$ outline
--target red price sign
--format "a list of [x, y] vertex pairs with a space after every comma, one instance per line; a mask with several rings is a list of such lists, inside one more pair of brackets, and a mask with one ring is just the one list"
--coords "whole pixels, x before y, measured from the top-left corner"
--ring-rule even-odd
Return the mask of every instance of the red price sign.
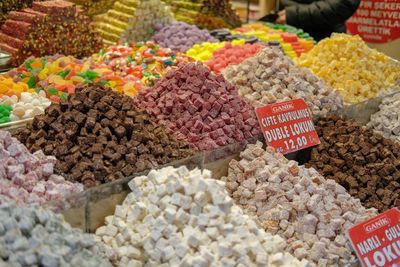
[[286, 154], [319, 144], [320, 142], [312, 120], [312, 114], [303, 98], [287, 101], [273, 104], [262, 107], [256, 108], [256, 113], [267, 144], [277, 149], [278, 152]]
[[353, 247], [355, 250], [363, 267], [400, 267], [400, 210], [396, 208], [393, 208], [365, 222], [359, 224], [353, 227], [348, 230], [348, 235]]
[[346, 23], [347, 28], [350, 33], [359, 35], [366, 41], [370, 43], [385, 43], [393, 41], [400, 37], [400, 0], [361, 0], [359, 7], [355, 13]]

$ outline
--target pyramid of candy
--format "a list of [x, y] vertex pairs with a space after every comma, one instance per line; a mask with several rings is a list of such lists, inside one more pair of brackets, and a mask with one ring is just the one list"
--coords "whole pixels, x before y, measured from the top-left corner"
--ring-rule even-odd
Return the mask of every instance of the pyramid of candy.
[[74, 93], [77, 85], [99, 82], [114, 90], [131, 96], [135, 95], [142, 87], [139, 79], [131, 75], [124, 76], [116, 75], [110, 68], [96, 64], [92, 60], [83, 61], [70, 56], [55, 55], [55, 56], [28, 59], [19, 67], [9, 71], [5, 74], [0, 76], [0, 96], [3, 94], [9, 96], [15, 95], [19, 96], [23, 92], [39, 92], [43, 90], [48, 98], [53, 102], [58, 102], [62, 99], [66, 99], [68, 95]]
[[164, 47], [170, 48], [176, 51], [185, 52], [189, 49], [195, 44], [200, 44], [204, 42], [218, 42], [218, 40], [210, 35], [209, 30], [201, 30], [196, 26], [187, 24], [183, 22], [175, 22], [158, 29], [156, 33], [153, 37], [154, 41]]
[[151, 123], [147, 114], [134, 106], [131, 98], [122, 94], [109, 90], [99, 85], [86, 85], [77, 89], [76, 93], [63, 100], [58, 104], [53, 104], [45, 110], [45, 114], [36, 116], [30, 124], [18, 134], [18, 138], [33, 152], [41, 149], [47, 155], [53, 155], [58, 159], [55, 168], [58, 172], [65, 174], [71, 180], [83, 183], [87, 187], [129, 176], [135, 173], [174, 161], [191, 155], [192, 151], [186, 143], [176, 141], [166, 134], [165, 129], [161, 126], [156, 126]]
[[245, 44], [242, 46], [233, 46], [232, 43], [226, 43], [225, 46], [213, 52], [213, 57], [208, 61], [206, 63], [207, 66], [216, 73], [218, 74], [229, 65], [236, 65], [240, 63], [247, 58], [255, 56], [258, 52], [262, 50], [266, 46], [259, 44]]
[[168, 72], [166, 76], [155, 84], [151, 89], [141, 92], [134, 100], [137, 106], [144, 108], [153, 120], [163, 125], [179, 140], [185, 140], [191, 143], [197, 148], [201, 150], [211, 149], [244, 140], [260, 133], [259, 127], [253, 109], [250, 104], [238, 96], [236, 88], [225, 80], [221, 75], [217, 76], [200, 63], [191, 63], [181, 66], [175, 70]]
[[114, 44], [121, 40], [125, 42], [136, 41], [147, 41], [154, 33], [156, 25], [170, 23], [173, 19], [169, 7], [167, 6], [159, 0], [122, 0], [120, 1], [116, 1], [110, 10], [103, 14], [94, 17], [94, 24], [97, 31], [100, 32], [101, 36], [106, 44]]
[[13, 11], [8, 14], [8, 20], [2, 25], [0, 33], [0, 49], [13, 55], [11, 63], [15, 66], [19, 65], [27, 58], [31, 56], [39, 56], [52, 55], [58, 53], [70, 55], [77, 57], [84, 57], [90, 55], [101, 48], [102, 44], [101, 40], [91, 29], [89, 19], [76, 9], [73, 3], [60, 0], [53, 1], [33, 2], [32, 9], [28, 8], [20, 11]]
[[96, 233], [98, 241], [102, 241], [111, 249], [115, 249], [117, 256], [117, 266], [199, 266], [266, 266], [275, 267], [279, 266], [302, 267], [308, 266], [308, 262], [304, 260], [300, 262], [290, 254], [284, 251], [286, 245], [281, 237], [267, 233], [257, 227], [256, 223], [243, 213], [242, 209], [235, 205], [225, 190], [223, 182], [211, 178], [211, 172], [207, 170], [202, 171], [198, 169], [190, 171], [184, 166], [178, 168], [168, 167], [158, 170], [153, 170], [146, 176], [140, 176], [128, 182], [132, 192], [127, 196], [122, 205], [118, 205], [115, 210], [115, 215], [106, 218], [106, 225], [97, 229]]
[[226, 79], [236, 86], [240, 95], [246, 98], [255, 106], [261, 106], [291, 99], [303, 98], [307, 103], [313, 114], [325, 115], [332, 112], [336, 112], [341, 109], [343, 105], [341, 96], [337, 93], [321, 79], [316, 76], [308, 69], [298, 67], [278, 49], [269, 47], [264, 49], [255, 56], [247, 59], [238, 65], [232, 65], [223, 70], [223, 74]]
[[32, 0], [3, 0], [5, 1], [0, 1], [0, 26], [6, 21], [8, 12], [21, 9], [24, 8], [30, 7], [32, 4]]
[[110, 69], [119, 77], [123, 77], [132, 76], [139, 80], [142, 86], [146, 87], [153, 86], [155, 82], [166, 74], [168, 70], [174, 67], [181, 62], [188, 62], [192, 60], [183, 54], [174, 52], [168, 48], [163, 48], [151, 41], [145, 43], [141, 42], [129, 45], [113, 45], [104, 50], [99, 53], [92, 56], [93, 61], [100, 67]]
[[197, 25], [202, 28], [212, 29], [223, 28], [230, 28], [237, 27], [241, 25], [240, 19], [233, 9], [231, 5], [229, 0], [183, 0], [179, 1], [171, 0], [163, 0], [171, 6], [177, 20], [187, 22], [185, 23], [193, 24]]
[[296, 59], [296, 63], [301, 66], [311, 69], [315, 74], [323, 79], [335, 89], [339, 91], [343, 96], [345, 101], [349, 103], [357, 103], [374, 97], [381, 91], [392, 89], [400, 79], [400, 64], [395, 65], [391, 58], [382, 53], [368, 47], [366, 43], [362, 40], [360, 36], [354, 36], [343, 34], [334, 33], [330, 38], [326, 38], [319, 42], [310, 52], [303, 54], [300, 58]]
[[235, 29], [231, 32], [238, 34], [249, 36], [253, 36], [257, 37], [260, 41], [265, 42], [271, 44], [279, 43], [284, 51], [286, 55], [292, 58], [299, 56], [303, 53], [308, 51], [313, 48], [314, 44], [313, 38], [308, 34], [291, 26], [274, 24], [270, 23], [266, 24], [259, 23], [247, 24]]

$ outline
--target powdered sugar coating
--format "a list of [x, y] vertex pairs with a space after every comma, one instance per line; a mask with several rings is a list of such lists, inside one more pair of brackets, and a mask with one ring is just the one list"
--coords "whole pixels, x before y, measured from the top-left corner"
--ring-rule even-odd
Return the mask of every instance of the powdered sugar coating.
[[243, 96], [256, 106], [261, 106], [291, 99], [304, 98], [312, 112], [317, 115], [323, 115], [340, 110], [343, 106], [343, 102], [341, 96], [325, 83], [324, 81], [313, 74], [308, 69], [295, 66], [291, 60], [282, 53], [279, 49], [273, 48], [265, 48], [254, 57], [248, 59], [237, 65], [230, 66], [222, 72], [225, 78], [236, 86], [239, 92], [239, 95]]
[[43, 204], [50, 201], [63, 199], [67, 196], [83, 191], [83, 185], [67, 181], [61, 176], [54, 174], [53, 170], [56, 159], [50, 156], [45, 156], [42, 151], [38, 151], [33, 154], [30, 153], [25, 146], [16, 139], [12, 137], [10, 133], [5, 131], [0, 131], [0, 194], [15, 201], [20, 204], [25, 203], [38, 203]]
[[237, 203], [249, 214], [257, 218], [259, 224], [268, 232], [279, 235], [286, 240], [289, 245], [289, 252], [300, 259], [307, 259], [316, 266], [344, 266], [352, 262], [356, 259], [355, 255], [346, 236], [347, 229], [353, 225], [375, 216], [377, 210], [364, 208], [358, 199], [351, 197], [344, 188], [332, 180], [323, 178], [315, 169], [297, 165], [297, 162], [288, 160], [281, 154], [275, 153], [272, 148], [263, 149], [259, 141], [256, 145], [248, 145], [247, 149], [241, 153], [239, 161], [231, 160], [228, 176], [224, 178], [228, 191]]

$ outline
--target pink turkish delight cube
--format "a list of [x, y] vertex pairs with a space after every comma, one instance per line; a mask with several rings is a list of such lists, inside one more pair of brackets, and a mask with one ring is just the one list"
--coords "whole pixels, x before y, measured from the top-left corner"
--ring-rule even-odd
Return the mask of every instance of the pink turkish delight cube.
[[217, 131], [213, 131], [209, 133], [209, 135], [212, 139], [217, 140], [219, 136], [219, 133]]
[[47, 163], [42, 165], [43, 176], [47, 177], [53, 174], [54, 170], [54, 164], [50, 163]]
[[223, 136], [219, 137], [216, 141], [216, 144], [220, 146], [223, 146], [227, 144], [228, 143], [226, 137], [221, 137]]
[[189, 134], [189, 130], [185, 127], [184, 126], [180, 128], [180, 132], [184, 135], [188, 135]]
[[219, 128], [218, 122], [217, 121], [213, 121], [213, 122], [209, 124], [209, 125], [213, 131]]
[[41, 197], [45, 195], [46, 190], [45, 183], [41, 181], [42, 182], [37, 183], [32, 190], [32, 194], [33, 193]]
[[245, 120], [245, 121], [251, 118], [253, 118], [253, 113], [251, 111], [247, 111], [243, 113], [242, 114], [243, 120]]
[[6, 166], [7, 176], [12, 179], [15, 176], [19, 174], [21, 174], [21, 175], [25, 172], [25, 168], [24, 165], [20, 164], [16, 164], [18, 165], [10, 165]]
[[193, 128], [194, 127], [196, 129], [201, 130], [203, 127], [203, 123], [199, 120], [197, 120], [194, 124]]
[[211, 132], [212, 130], [212, 129], [209, 125], [205, 124], [203, 124], [203, 127], [202, 132]]
[[221, 128], [225, 126], [226, 124], [223, 119], [219, 118], [220, 119], [215, 120], [218, 125], [218, 127], [220, 127]]
[[193, 133], [189, 133], [187, 139], [190, 143], [194, 143], [199, 141], [200, 139], [200, 138], [197, 134]]
[[10, 157], [10, 153], [5, 149], [4, 148], [0, 148], [0, 159], [10, 158], [8, 157]]
[[210, 110], [212, 107], [212, 103], [210, 102], [205, 102], [203, 106], [203, 110]]

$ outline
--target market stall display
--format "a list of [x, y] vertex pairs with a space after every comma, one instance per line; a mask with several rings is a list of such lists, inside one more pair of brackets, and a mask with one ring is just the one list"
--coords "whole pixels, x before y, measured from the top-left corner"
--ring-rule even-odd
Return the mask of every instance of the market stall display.
[[400, 142], [400, 92], [395, 94], [384, 98], [379, 106], [379, 111], [371, 115], [370, 121], [367, 126], [382, 133], [386, 138], [390, 138], [396, 141]]
[[[183, 267], [234, 266], [355, 266], [359, 263], [347, 235], [348, 229], [359, 223], [400, 205], [400, 92], [400, 63], [371, 49], [357, 36], [334, 34], [317, 44], [307, 33], [291, 26], [269, 23], [252, 23], [241, 26], [228, 0], [34, 0], [0, 1], [0, 186], [0, 266], [128, 266], [179, 266]], [[261, 145], [262, 131], [270, 131], [275, 143], [266, 138], [268, 144], [278, 146], [280, 141], [295, 151], [284, 156], [273, 148]], [[305, 127], [299, 116], [305, 108], [303, 98], [313, 115]], [[94, 235], [85, 235], [65, 223], [62, 217], [42, 208], [63, 214], [68, 223]], [[306, 140], [316, 145], [303, 150]], [[316, 133], [300, 135], [316, 127]], [[399, 254], [395, 242], [393, 253]]]
[[153, 170], [146, 176], [135, 177], [129, 184], [132, 191], [126, 198], [122, 205], [118, 205], [115, 210], [115, 214], [106, 218], [106, 225], [97, 229], [96, 234], [99, 240], [117, 251], [118, 261], [117, 266], [139, 266], [146, 264], [177, 266], [216, 266], [220, 264], [228, 266], [239, 264], [246, 266], [307, 266], [307, 262], [298, 260], [288, 253], [282, 253], [285, 244], [282, 238], [267, 233], [257, 227], [255, 222], [245, 215], [239, 207], [235, 205], [224, 188], [224, 183], [211, 178], [211, 173], [207, 170], [202, 172], [198, 169], [190, 171], [183, 166], [178, 168], [169, 167], [158, 170]]
[[12, 137], [10, 133], [5, 131], [0, 131], [0, 195], [6, 197], [7, 201], [14, 201], [18, 204], [29, 203], [49, 204], [50, 201], [63, 199], [70, 195], [81, 192], [84, 187], [80, 184], [67, 181], [61, 176], [54, 174], [53, 170], [56, 160], [54, 157], [46, 156], [40, 151], [31, 154], [25, 146], [16, 139]]
[[218, 1], [210, 0], [199, 0], [201, 1], [185, 0], [178, 1], [172, 0], [163, 0], [171, 6], [173, 12], [175, 17], [178, 21], [182, 21], [190, 24], [194, 24], [202, 28], [211, 29], [226, 28], [230, 28], [237, 27], [241, 25], [240, 19], [233, 9], [229, 0], [222, 0]]
[[76, 8], [72, 3], [61, 0], [51, 0], [53, 1], [35, 2], [32, 3], [32, 8], [9, 12], [7, 21], [1, 26], [0, 37], [0, 49], [12, 55], [11, 64], [17, 66], [24, 62], [28, 57], [33, 56], [39, 57], [59, 53], [70, 55], [81, 58], [90, 55], [101, 48], [102, 44], [101, 40], [97, 34], [93, 31], [90, 25], [90, 20], [79, 11]]
[[217, 42], [219, 41], [210, 35], [209, 31], [200, 29], [194, 25], [187, 24], [183, 22], [176, 22], [167, 25], [158, 29], [152, 38], [155, 42], [163, 47], [170, 48], [175, 51], [185, 52], [190, 49], [193, 45], [198, 44], [205, 42]]
[[128, 0], [124, 1], [116, 1], [112, 7], [106, 13], [94, 16], [94, 24], [96, 29], [101, 35], [105, 44], [110, 45], [115, 44], [120, 41], [124, 42], [141, 41], [148, 41], [154, 33], [156, 26], [171, 23], [173, 19], [169, 7], [164, 4], [161, 0]]
[[112, 265], [106, 257], [105, 251], [102, 244], [97, 243], [93, 235], [83, 233], [67, 224], [61, 216], [38, 206], [28, 206], [18, 207], [13, 202], [0, 205], [0, 242], [1, 246], [0, 261], [0, 266], [77, 266], [100, 267], [111, 267]]
[[330, 86], [326, 85], [324, 81], [313, 74], [306, 68], [297, 67], [292, 61], [276, 48], [265, 48], [254, 57], [244, 60], [241, 64], [230, 66], [223, 71], [223, 74], [226, 79], [236, 86], [240, 95], [249, 100], [253, 105], [257, 107], [282, 101], [299, 98], [303, 98], [312, 112], [317, 115], [322, 115], [337, 112], [342, 108], [342, 99], [338, 93], [334, 92]]
[[304, 54], [295, 60], [298, 65], [309, 68], [318, 76], [326, 81], [330, 86], [339, 91], [347, 103], [357, 103], [374, 97], [382, 91], [394, 89], [395, 84], [400, 80], [400, 65], [394, 63], [392, 59], [374, 49], [369, 48], [365, 42], [358, 36], [353, 36], [345, 34], [334, 33], [330, 38], [326, 38], [321, 41], [309, 52]]
[[175, 70], [169, 72], [164, 78], [160, 80], [149, 90], [141, 92], [134, 100], [136, 105], [146, 110], [152, 120], [163, 125], [179, 140], [187, 141], [200, 150], [207, 150], [244, 140], [260, 133], [258, 123], [254, 112], [250, 104], [239, 97], [235, 88], [220, 75], [216, 76], [210, 70], [200, 63], [191, 63], [181, 66]]
[[349, 119], [332, 116], [334, 117], [321, 118], [315, 125], [321, 144], [311, 150], [311, 157], [306, 166], [316, 168], [326, 179], [332, 179], [343, 186], [351, 195], [360, 199], [364, 206], [376, 208], [381, 212], [391, 208], [400, 206], [400, 145], [389, 139], [384, 138], [382, 135], [359, 125]]
[[286, 55], [292, 58], [297, 57], [313, 48], [315, 42], [312, 37], [308, 34], [302, 31], [288, 25], [282, 25], [269, 23], [265, 24], [261, 23], [253, 23], [249, 24], [246, 24], [239, 28], [232, 30], [232, 33], [236, 34], [240, 34], [246, 36], [253, 36], [257, 37], [261, 41], [267, 43], [271, 42], [275, 42], [279, 43]]
[[346, 236], [346, 230], [353, 225], [373, 217], [376, 213], [376, 209], [367, 209], [361, 205], [360, 201], [347, 193], [345, 188], [330, 179], [326, 179], [318, 173], [315, 169], [297, 165], [296, 161], [289, 161], [281, 154], [274, 152], [273, 148], [262, 149], [262, 145], [259, 141], [256, 145], [249, 145], [240, 155], [240, 159], [231, 161], [229, 167], [229, 173], [225, 179], [228, 192], [239, 205], [250, 215], [257, 219], [260, 226], [270, 233], [280, 235], [287, 243], [289, 252], [299, 259], [307, 259], [314, 266], [345, 266], [354, 262], [356, 257]]
[[157, 126], [151, 123], [146, 113], [134, 107], [131, 98], [107, 89], [100, 85], [86, 85], [80, 88], [66, 100], [62, 100], [59, 104], [53, 104], [45, 110], [45, 114], [36, 116], [33, 121], [17, 135], [20, 141], [24, 143], [30, 151], [43, 150], [45, 154], [54, 156], [58, 159], [55, 167], [57, 171], [64, 174], [71, 180], [83, 183], [87, 188], [131, 175], [193, 154], [193, 152], [186, 143], [176, 141], [167, 134], [162, 126]]

